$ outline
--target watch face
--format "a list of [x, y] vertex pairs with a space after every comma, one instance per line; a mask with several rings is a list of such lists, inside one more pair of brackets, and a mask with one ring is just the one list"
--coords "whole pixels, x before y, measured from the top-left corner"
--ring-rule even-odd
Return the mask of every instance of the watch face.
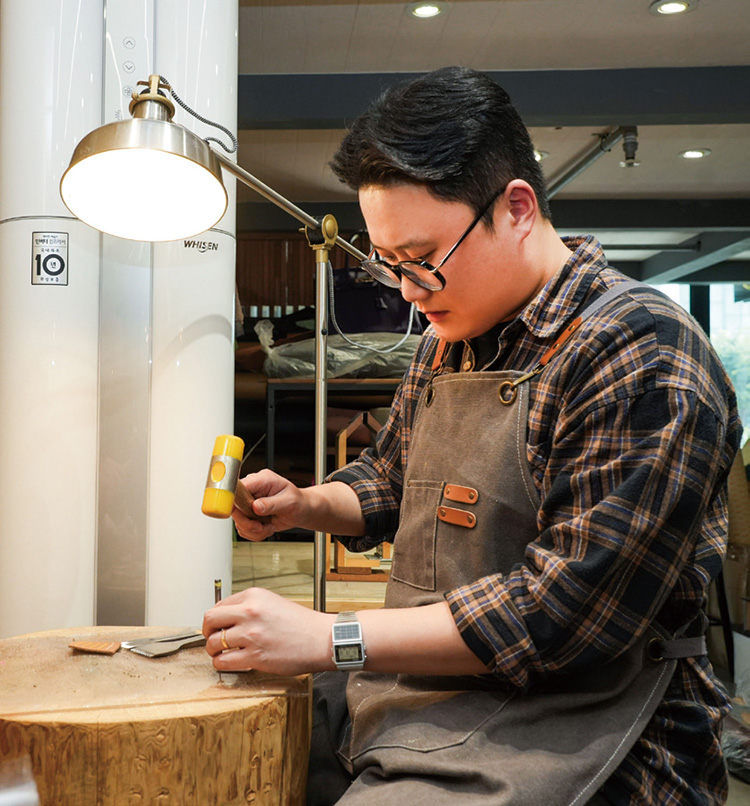
[[358, 643], [353, 645], [339, 645], [335, 646], [335, 652], [336, 662], [342, 663], [349, 662], [358, 662], [362, 661], [362, 647]]

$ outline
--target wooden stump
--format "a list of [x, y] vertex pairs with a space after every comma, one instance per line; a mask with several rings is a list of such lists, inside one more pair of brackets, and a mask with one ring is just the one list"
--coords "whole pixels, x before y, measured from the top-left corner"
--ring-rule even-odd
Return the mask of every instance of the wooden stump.
[[176, 633], [176, 629], [91, 627], [80, 630], [59, 630], [0, 640], [0, 760], [29, 754], [42, 805], [49, 806], [96, 806], [100, 804], [178, 806], [228, 806], [232, 803], [277, 806], [304, 804], [310, 729], [311, 676], [283, 678], [251, 672], [218, 675], [202, 647], [184, 650], [172, 656], [150, 659], [123, 649], [111, 656], [81, 653], [67, 647], [72, 640], [123, 640]]

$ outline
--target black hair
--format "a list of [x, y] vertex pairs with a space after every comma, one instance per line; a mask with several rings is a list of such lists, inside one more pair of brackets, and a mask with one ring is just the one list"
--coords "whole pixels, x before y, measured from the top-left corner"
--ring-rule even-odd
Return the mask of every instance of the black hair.
[[[505, 90], [483, 73], [460, 67], [445, 67], [388, 89], [351, 125], [331, 163], [334, 173], [352, 189], [407, 183], [423, 185], [438, 198], [466, 203], [478, 213], [492, 195], [516, 178], [524, 179], [534, 190], [543, 217], [551, 219], [545, 183], [528, 132]], [[491, 227], [491, 210], [484, 219]]]

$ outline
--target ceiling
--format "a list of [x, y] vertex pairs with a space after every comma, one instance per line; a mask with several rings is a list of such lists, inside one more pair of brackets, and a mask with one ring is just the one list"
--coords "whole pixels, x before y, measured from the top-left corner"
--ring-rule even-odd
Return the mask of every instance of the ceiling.
[[[553, 194], [553, 221], [561, 233], [593, 233], [602, 241], [612, 262], [634, 277], [652, 282], [750, 282], [750, 0], [700, 0], [690, 12], [670, 18], [649, 13], [650, 0], [446, 0], [441, 16], [421, 21], [408, 14], [410, 4], [389, 0], [240, 0], [239, 49], [239, 164], [312, 215], [335, 214], [343, 231], [362, 227], [356, 196], [335, 178], [327, 165], [347, 126], [383, 88], [396, 81], [452, 63], [486, 71], [508, 90], [529, 128], [536, 148], [549, 154], [541, 163]], [[246, 230], [297, 229], [296, 221], [241, 187], [238, 227]], [[620, 167], [625, 155], [621, 140], [604, 151], [605, 136], [621, 127], [637, 127], [637, 167]], [[703, 160], [686, 160], [678, 155], [687, 148], [711, 149]]]

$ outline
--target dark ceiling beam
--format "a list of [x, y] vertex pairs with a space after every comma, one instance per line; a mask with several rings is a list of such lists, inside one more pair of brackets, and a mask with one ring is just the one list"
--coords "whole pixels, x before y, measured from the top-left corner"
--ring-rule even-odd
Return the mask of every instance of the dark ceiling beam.
[[553, 222], [558, 229], [576, 229], [584, 226], [596, 230], [613, 229], [639, 231], [653, 229], [686, 230], [730, 229], [745, 230], [750, 222], [750, 199], [735, 198], [694, 200], [676, 199], [604, 199], [570, 200], [552, 199], [551, 204]]
[[[635, 200], [628, 199], [568, 200], [554, 199], [551, 203], [553, 222], [557, 229], [587, 233], [608, 230], [628, 231], [671, 230], [694, 232], [715, 229], [745, 231], [750, 221], [750, 199], [709, 199], [696, 201], [661, 199]], [[237, 231], [293, 231], [298, 226], [291, 217], [270, 203], [258, 201], [238, 204]], [[312, 215], [319, 218], [328, 213], [335, 215], [342, 231], [355, 231], [365, 226], [357, 202], [307, 202], [296, 198], [295, 202]]]
[[[299, 229], [300, 225], [284, 211], [269, 202], [246, 202], [237, 205], [237, 223], [236, 227], [238, 232], [293, 232]], [[310, 202], [298, 201], [299, 206], [310, 215], [320, 220], [327, 214], [335, 215], [340, 232], [347, 234], [364, 229], [364, 223], [359, 206], [356, 202]]]
[[[750, 286], [750, 260], [732, 260], [716, 264], [696, 272], [681, 277], [671, 282], [678, 282], [682, 284], [697, 285], [703, 286], [720, 283]], [[656, 285], [661, 285], [661, 281], [648, 280], [644, 279], [644, 261], [632, 261], [612, 259], [611, 263], [617, 269], [628, 276], [640, 282], [649, 282]], [[607, 250], [605, 245], [605, 255]]]
[[679, 282], [694, 285], [704, 285], [716, 283], [750, 284], [750, 260], [733, 260], [723, 262], [681, 278]]
[[[674, 125], [750, 123], [750, 66], [569, 70], [487, 71], [489, 75], [507, 90], [528, 126]], [[343, 129], [384, 89], [402, 80], [416, 77], [419, 73], [359, 73], [355, 74], [240, 74], [238, 91], [238, 129]]]
[[[750, 261], [744, 260], [732, 260], [716, 264], [697, 272], [680, 277], [672, 281], [695, 286], [703, 286], [720, 283], [736, 285], [750, 285]], [[612, 264], [615, 268], [630, 277], [640, 282], [648, 282], [658, 286], [662, 281], [644, 279], [644, 261], [624, 261], [613, 259]]]
[[703, 232], [695, 239], [691, 239], [690, 243], [696, 243], [697, 250], [691, 254], [668, 252], [662, 252], [644, 261], [640, 279], [647, 283], [658, 284], [680, 282], [687, 276], [724, 262], [741, 253], [750, 249], [750, 229], [743, 232]]

